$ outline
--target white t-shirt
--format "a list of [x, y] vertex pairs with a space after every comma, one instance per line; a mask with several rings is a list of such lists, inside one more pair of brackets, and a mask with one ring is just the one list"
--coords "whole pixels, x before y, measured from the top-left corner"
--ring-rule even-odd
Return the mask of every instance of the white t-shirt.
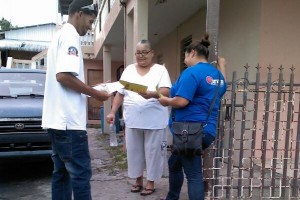
[[48, 50], [47, 61], [47, 67], [44, 102], [43, 108], [42, 127], [45, 128], [49, 128], [61, 130], [86, 130], [86, 97], [85, 95], [65, 87], [56, 80], [56, 74], [60, 72], [70, 72], [84, 83], [84, 70], [82, 54], [80, 43], [80, 38], [74, 26], [68, 23], [66, 23], [55, 35]]
[[[168, 108], [161, 105], [158, 100], [154, 98], [148, 99], [143, 98], [142, 96], [135, 92], [130, 91], [128, 90], [122, 89], [118, 91], [118, 92], [124, 95], [124, 99], [123, 106], [124, 110], [123, 114], [124, 120], [126, 127], [130, 128], [151, 129], [162, 129], [167, 127], [169, 114], [168, 113]], [[167, 69], [163, 66], [158, 64], [154, 64], [150, 69], [148, 73], [142, 76], [137, 73], [136, 64], [132, 64], [127, 66], [122, 74], [121, 79], [122, 80], [143, 85], [148, 86], [148, 91], [156, 91], [156, 84], [159, 87], [164, 87], [171, 88], [171, 83], [170, 78]]]

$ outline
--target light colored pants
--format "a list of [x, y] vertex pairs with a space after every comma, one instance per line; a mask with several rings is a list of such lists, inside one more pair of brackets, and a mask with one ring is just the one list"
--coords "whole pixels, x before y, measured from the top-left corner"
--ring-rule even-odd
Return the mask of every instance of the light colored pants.
[[166, 155], [166, 140], [164, 136], [166, 130], [162, 129], [154, 129], [156, 130], [148, 129], [134, 129], [125, 127], [125, 132], [126, 144], [128, 167], [128, 176], [131, 178], [136, 178], [142, 176], [146, 167], [147, 176], [147, 180], [151, 181], [155, 181], [159, 180], [162, 176], [164, 168], [164, 158]]

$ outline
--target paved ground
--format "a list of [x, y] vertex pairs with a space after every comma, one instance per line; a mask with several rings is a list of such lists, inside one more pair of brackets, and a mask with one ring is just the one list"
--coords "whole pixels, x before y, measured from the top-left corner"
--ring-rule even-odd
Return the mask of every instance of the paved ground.
[[51, 188], [50, 184], [53, 167], [52, 161], [49, 156], [48, 158], [38, 158], [2, 159], [0, 161], [0, 200], [51, 200]]
[[[115, 155], [111, 155], [109, 150], [108, 138], [105, 134], [101, 136], [99, 129], [93, 128], [89, 128], [88, 131], [89, 137], [90, 149], [92, 160], [93, 176], [91, 181], [92, 187], [92, 193], [93, 199], [98, 200], [158, 200], [166, 195], [168, 187], [168, 178], [164, 177], [155, 185], [156, 191], [151, 195], [145, 197], [140, 195], [139, 193], [131, 193], [130, 190], [132, 184], [134, 184], [134, 180], [127, 178], [127, 173], [126, 169], [121, 170], [116, 167], [113, 163], [112, 158]], [[184, 200], [188, 200], [186, 189], [184, 186], [180, 199]], [[143, 182], [146, 183], [146, 180]]]
[[[93, 173], [92, 180], [91, 180], [93, 200], [158, 200], [166, 195], [168, 187], [168, 178], [164, 177], [160, 181], [156, 183], [156, 191], [152, 195], [145, 197], [142, 196], [138, 193], [131, 193], [130, 190], [132, 183], [133, 185], [135, 181], [127, 178], [126, 161], [125, 153], [122, 150], [122, 146], [115, 148], [110, 148], [109, 145], [108, 134], [100, 134], [99, 128], [89, 128], [88, 131]], [[0, 162], [0, 200], [51, 200], [51, 176], [53, 168], [53, 164], [50, 158], [45, 159], [35, 158], [31, 159], [26, 158], [22, 159], [16, 159], [8, 160], [4, 163], [2, 159]], [[186, 189], [185, 185], [180, 200], [187, 200]]]

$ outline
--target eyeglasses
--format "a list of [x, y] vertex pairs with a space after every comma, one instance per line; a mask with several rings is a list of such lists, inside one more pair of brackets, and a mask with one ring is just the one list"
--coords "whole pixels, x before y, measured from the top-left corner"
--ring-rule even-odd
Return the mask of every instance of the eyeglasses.
[[135, 55], [138, 56], [145, 56], [149, 54], [152, 50], [148, 50], [150, 51], [146, 51], [136, 52]]
[[84, 10], [87, 11], [93, 12], [96, 16], [98, 12], [98, 4], [92, 4], [90, 5], [84, 6], [80, 8], [80, 9], [84, 11]]

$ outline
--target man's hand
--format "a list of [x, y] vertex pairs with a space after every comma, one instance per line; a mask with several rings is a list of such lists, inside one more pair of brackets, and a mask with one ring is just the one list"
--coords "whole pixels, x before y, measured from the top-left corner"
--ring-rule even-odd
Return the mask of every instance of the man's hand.
[[94, 95], [92, 95], [92, 97], [100, 101], [105, 101], [109, 99], [109, 97], [113, 96], [112, 95], [105, 91], [101, 91], [95, 90]]
[[55, 75], [58, 82], [62, 84], [63, 86], [71, 89], [79, 93], [85, 94], [94, 98], [100, 101], [104, 101], [108, 99], [113, 94], [110, 94], [105, 91], [99, 91], [84, 83], [72, 74], [67, 72], [61, 72]]

